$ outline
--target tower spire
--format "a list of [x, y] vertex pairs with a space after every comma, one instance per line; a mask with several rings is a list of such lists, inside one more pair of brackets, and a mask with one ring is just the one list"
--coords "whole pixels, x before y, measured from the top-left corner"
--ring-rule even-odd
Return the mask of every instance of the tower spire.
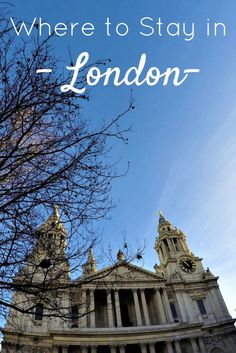
[[88, 256], [88, 258], [86, 262], [83, 266], [83, 271], [84, 275], [86, 275], [91, 274], [96, 272], [96, 262], [95, 258], [93, 254], [93, 248], [94, 247], [90, 246]]
[[161, 262], [162, 263], [171, 258], [172, 259], [184, 254], [190, 254], [186, 241], [186, 237], [183, 232], [178, 229], [172, 225], [170, 221], [165, 217], [161, 211], [159, 211], [158, 236], [156, 240], [155, 247]]
[[167, 229], [170, 230], [168, 229], [173, 229], [173, 226], [172, 225], [166, 218], [163, 214], [162, 211], [159, 211], [159, 218], [158, 231], [161, 236], [161, 233]]

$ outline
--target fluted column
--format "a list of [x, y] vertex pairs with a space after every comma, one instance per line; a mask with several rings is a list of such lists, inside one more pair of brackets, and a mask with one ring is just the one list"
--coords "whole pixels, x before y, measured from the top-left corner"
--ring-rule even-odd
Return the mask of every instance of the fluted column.
[[119, 348], [120, 353], [125, 353], [125, 345], [120, 345]]
[[107, 293], [107, 307], [108, 319], [108, 323], [109, 327], [114, 327], [114, 325], [113, 311], [112, 304], [111, 291], [110, 289]]
[[174, 353], [172, 345], [173, 344], [169, 341], [170, 342], [166, 342], [167, 350], [168, 353]]
[[182, 292], [178, 291], [176, 291], [176, 297], [180, 312], [183, 322], [188, 322], [188, 317], [187, 310], [183, 297]]
[[[175, 346], [176, 353], [182, 353], [181, 344], [180, 346], [180, 342], [181, 341], [177, 340], [174, 342]], [[195, 351], [193, 352], [195, 353]]]
[[210, 288], [210, 291], [214, 307], [214, 312], [217, 312], [218, 316], [217, 314], [218, 317], [223, 315], [221, 315], [222, 313], [221, 308], [217, 297], [216, 294], [216, 288], [212, 288], [211, 290]]
[[86, 290], [84, 290], [86, 289], [82, 290], [82, 294], [80, 306], [79, 305], [80, 312], [79, 323], [79, 327], [87, 327], [87, 317], [86, 313], [87, 309], [86, 294]]
[[[210, 290], [206, 292], [206, 300], [207, 298], [206, 303], [208, 310], [209, 308], [208, 314], [211, 313], [209, 314], [214, 314], [215, 317], [215, 308], [213, 303], [213, 299], [211, 295]], [[200, 315], [199, 309], [196, 302], [197, 309], [198, 311], [198, 315]]]
[[149, 346], [150, 353], [156, 353], [155, 344], [154, 343], [150, 343]]
[[148, 309], [146, 299], [145, 292], [142, 288], [141, 290], [141, 298], [142, 304], [144, 315], [145, 323], [146, 325], [150, 325], [150, 321]]
[[69, 347], [66, 346], [62, 347], [62, 353], [68, 353], [68, 348]]
[[97, 346], [91, 346], [91, 353], [97, 353]]
[[198, 352], [198, 347], [196, 341], [196, 339], [195, 338], [191, 338], [190, 341], [192, 346], [193, 352]]
[[201, 353], [207, 353], [204, 341], [202, 337], [199, 337], [199, 342]]
[[160, 313], [161, 324], [162, 323], [166, 323], [166, 317], [163, 304], [159, 289], [157, 289], [155, 290], [156, 294], [156, 301], [158, 312], [159, 313]]
[[140, 326], [142, 325], [142, 321], [140, 308], [139, 303], [137, 290], [135, 288], [133, 291], [134, 302], [135, 310], [136, 315], [137, 325]]
[[170, 305], [166, 290], [164, 288], [163, 291], [163, 304], [165, 309], [167, 320], [167, 322], [173, 322], [173, 319], [170, 307]]
[[90, 289], [90, 299], [89, 304], [90, 320], [90, 327], [93, 328], [95, 327], [95, 307], [94, 290], [92, 289]]
[[120, 306], [119, 294], [118, 290], [116, 290], [114, 291], [115, 303], [116, 318], [117, 322], [117, 327], [121, 327], [122, 325], [121, 317]]
[[141, 353], [147, 353], [147, 345], [143, 343], [144, 344], [139, 345], [141, 346]]
[[110, 353], [116, 353], [116, 346], [110, 346]]
[[81, 349], [82, 353], [88, 353], [88, 347], [86, 346], [82, 346]]
[[216, 288], [215, 293], [216, 293], [216, 297], [218, 297], [219, 303], [225, 316], [226, 317], [230, 317], [230, 315], [227, 307], [221, 292], [219, 288]]

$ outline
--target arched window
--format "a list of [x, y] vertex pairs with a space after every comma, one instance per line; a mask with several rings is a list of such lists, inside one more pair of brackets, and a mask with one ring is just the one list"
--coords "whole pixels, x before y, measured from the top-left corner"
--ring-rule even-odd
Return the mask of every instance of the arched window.
[[43, 319], [43, 315], [44, 307], [42, 304], [37, 304], [35, 310], [35, 320], [41, 321]]

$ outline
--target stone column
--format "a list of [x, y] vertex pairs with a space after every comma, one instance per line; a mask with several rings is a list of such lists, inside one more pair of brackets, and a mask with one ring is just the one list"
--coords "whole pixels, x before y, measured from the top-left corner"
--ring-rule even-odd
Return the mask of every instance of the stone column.
[[86, 346], [82, 346], [81, 349], [82, 353], [88, 353], [88, 347]]
[[164, 251], [164, 256], [167, 257], [169, 256], [168, 250], [165, 244], [163, 242], [162, 244], [162, 248]]
[[211, 298], [212, 302], [213, 310], [213, 315], [214, 313], [217, 319], [224, 317], [220, 304], [216, 295], [216, 288], [212, 288], [211, 290], [210, 288], [210, 295], [212, 299]]
[[[181, 341], [177, 340], [174, 342], [175, 346], [176, 353], [182, 353], [181, 344], [180, 346], [180, 342]], [[195, 351], [193, 352], [195, 353]]]
[[198, 347], [196, 342], [196, 338], [190, 338], [190, 341], [192, 346], [193, 352], [198, 352]]
[[107, 307], [108, 319], [108, 323], [109, 327], [114, 327], [113, 309], [112, 305], [111, 290], [108, 290], [107, 293]]
[[177, 241], [180, 251], [184, 251], [184, 248], [180, 239], [178, 238], [177, 237]]
[[53, 349], [53, 353], [58, 353], [59, 350], [57, 346], [56, 348], [54, 345]]
[[120, 345], [119, 348], [120, 353], [125, 353], [125, 345]]
[[228, 309], [226, 305], [223, 297], [221, 292], [219, 288], [216, 288], [215, 293], [216, 291], [216, 296], [218, 297], [220, 305], [224, 314], [225, 314], [225, 317], [230, 317], [230, 315]]
[[167, 350], [168, 353], [174, 353], [172, 345], [173, 344], [169, 341], [170, 342], [166, 342]]
[[207, 353], [204, 341], [202, 337], [199, 337], [199, 342], [201, 353]]
[[148, 345], [144, 344], [139, 345], [141, 346], [141, 353], [147, 353], [147, 346]]
[[115, 303], [116, 318], [117, 322], [117, 327], [121, 327], [122, 325], [121, 317], [120, 308], [119, 294], [118, 290], [116, 290], [114, 291]]
[[116, 346], [110, 346], [110, 353], [116, 353]]
[[182, 292], [178, 291], [175, 292], [178, 305], [180, 312], [183, 322], [188, 322], [188, 317], [187, 310], [183, 297]]
[[68, 347], [64, 346], [63, 348], [62, 346], [62, 353], [68, 353]]
[[84, 289], [83, 288], [82, 293], [81, 302], [79, 308], [79, 316], [80, 314], [79, 321], [79, 327], [87, 327], [87, 318], [86, 313], [87, 309], [86, 294], [86, 290]]
[[160, 313], [161, 324], [162, 323], [166, 323], [166, 317], [163, 304], [159, 289], [157, 289], [155, 290], [156, 294], [156, 301], [158, 312], [159, 313]]
[[134, 302], [136, 317], [137, 321], [137, 325], [140, 326], [142, 325], [142, 321], [140, 308], [139, 303], [137, 290], [135, 289], [134, 288], [133, 293]]
[[154, 343], [150, 343], [149, 346], [150, 353], [156, 353], [155, 346], [155, 344]]
[[196, 318], [196, 313], [194, 309], [195, 309], [194, 304], [192, 300], [192, 299], [188, 293], [184, 292], [182, 292], [183, 300], [185, 304], [186, 312], [188, 317], [188, 321], [189, 321], [193, 322]]
[[169, 239], [167, 239], [168, 247], [169, 245], [170, 252], [175, 252], [175, 250], [171, 240]]
[[[213, 297], [212, 299], [210, 291], [209, 289], [206, 293], [206, 301], [205, 301], [207, 309], [208, 309], [207, 312], [209, 314], [214, 314], [215, 309], [213, 303]], [[200, 315], [199, 309], [196, 302], [196, 304], [198, 312], [199, 317]]]
[[167, 322], [173, 323], [173, 319], [170, 307], [170, 305], [166, 290], [164, 288], [163, 291], [163, 304], [165, 309], [167, 320]]
[[90, 289], [90, 299], [89, 304], [90, 320], [90, 327], [93, 328], [95, 327], [95, 305], [94, 294], [94, 290], [92, 289]]
[[91, 346], [91, 353], [96, 353], [97, 351], [97, 346]]
[[150, 321], [148, 309], [146, 300], [145, 293], [144, 289], [141, 289], [141, 298], [142, 304], [144, 315], [145, 323], [146, 325], [150, 325]]

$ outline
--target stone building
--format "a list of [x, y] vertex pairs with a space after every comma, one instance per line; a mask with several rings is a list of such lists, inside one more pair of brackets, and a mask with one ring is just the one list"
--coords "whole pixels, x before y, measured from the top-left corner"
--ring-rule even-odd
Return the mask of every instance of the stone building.
[[[37, 304], [34, 314], [26, 315], [12, 310], [6, 326], [3, 330], [3, 353], [186, 353], [236, 353], [236, 338], [234, 322], [228, 311], [217, 283], [218, 278], [213, 275], [209, 269], [204, 269], [201, 258], [194, 255], [188, 247], [185, 234], [174, 226], [160, 213], [158, 229], [158, 236], [155, 242], [155, 249], [158, 255], [160, 264], [154, 266], [155, 272], [150, 271], [127, 262], [122, 251], [117, 252], [117, 264], [98, 270], [96, 268], [96, 262], [91, 248], [87, 261], [83, 267], [85, 281], [79, 278], [75, 281], [72, 289], [68, 289], [63, 295], [63, 300], [70, 309], [67, 321], [59, 317], [51, 318], [45, 317], [44, 307], [41, 303]], [[60, 220], [58, 213], [55, 209], [53, 214], [41, 228], [41, 241], [47, 242], [49, 234], [45, 235], [49, 224], [55, 225], [54, 234], [50, 233], [55, 242], [59, 242], [64, 244], [61, 248], [62, 255], [65, 250], [65, 230]], [[35, 251], [34, 257], [40, 255], [41, 262], [46, 261], [40, 251]], [[13, 297], [13, 301], [20, 301], [16, 292]], [[72, 281], [69, 277], [65, 277], [65, 281]], [[54, 293], [56, 299], [58, 293]]]

